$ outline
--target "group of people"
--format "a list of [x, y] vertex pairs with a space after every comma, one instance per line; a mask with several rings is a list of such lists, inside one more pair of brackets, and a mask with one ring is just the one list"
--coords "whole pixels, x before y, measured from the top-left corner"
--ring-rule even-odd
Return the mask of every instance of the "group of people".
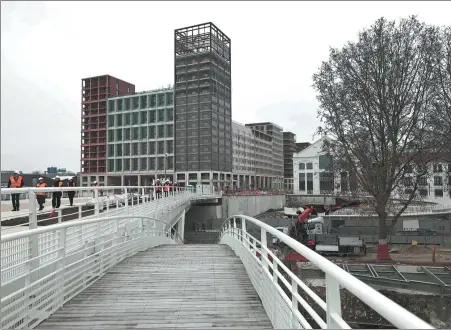
[[[18, 170], [16, 170], [9, 180], [8, 184], [8, 188], [22, 188], [24, 184], [23, 178]], [[55, 209], [61, 206], [62, 191], [56, 191], [52, 193], [52, 207]], [[44, 192], [36, 192], [36, 196], [39, 207], [39, 211], [42, 211], [44, 208], [46, 193]], [[18, 194], [11, 194], [13, 209], [12, 211], [19, 211], [20, 207], [20, 201], [19, 203], [20, 193]], [[39, 177], [38, 182], [36, 185], [37, 188], [45, 188], [48, 186], [44, 181], [44, 177]], [[56, 176], [52, 187], [63, 187], [63, 182], [61, 181], [59, 176]], [[73, 206], [75, 191], [68, 191], [68, 195], [70, 203], [70, 206]], [[69, 179], [66, 185], [68, 187], [75, 187], [75, 182], [73, 178], [69, 178]]]
[[[57, 209], [61, 207], [61, 203], [62, 191], [56, 191], [52, 193], [52, 208]], [[45, 202], [46, 194], [45, 192], [36, 192], [37, 200], [39, 207], [39, 211], [43, 210]], [[55, 176], [55, 181], [52, 187], [63, 187], [63, 182], [61, 181], [59, 176]], [[75, 195], [75, 191], [68, 191], [68, 195], [70, 206], [73, 206], [74, 197]], [[47, 187], [47, 185], [42, 177], [40, 177], [36, 186], [38, 188], [43, 188]], [[66, 184], [67, 187], [75, 187], [75, 182], [73, 178], [69, 178]]]
[[167, 197], [169, 196], [169, 192], [175, 191], [175, 190], [177, 186], [177, 182], [173, 182], [173, 183], [168, 180], [165, 181], [163, 185], [160, 180], [161, 179], [157, 179], [155, 183], [155, 186], [156, 198], [160, 198], [162, 197], [162, 193], [164, 192], [164, 196]]

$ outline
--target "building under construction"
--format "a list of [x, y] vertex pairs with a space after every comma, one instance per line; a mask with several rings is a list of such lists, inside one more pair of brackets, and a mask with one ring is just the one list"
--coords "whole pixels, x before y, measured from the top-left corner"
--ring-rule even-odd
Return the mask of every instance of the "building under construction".
[[212, 23], [206, 23], [175, 30], [174, 37], [175, 52], [174, 56], [175, 122], [175, 167], [178, 181], [207, 181], [211, 182], [220, 181], [230, 184], [232, 168], [231, 93], [231, 46], [230, 39]]
[[109, 75], [103, 75], [94, 77], [82, 79], [81, 128], [81, 185], [89, 185], [94, 181], [105, 182], [106, 169], [107, 129], [107, 101], [109, 97], [135, 93], [135, 87], [134, 85]]

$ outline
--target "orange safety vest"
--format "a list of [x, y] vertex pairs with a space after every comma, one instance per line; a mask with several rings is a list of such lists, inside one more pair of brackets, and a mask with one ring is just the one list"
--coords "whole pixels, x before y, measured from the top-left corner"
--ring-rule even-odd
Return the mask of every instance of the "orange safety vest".
[[[43, 183], [39, 183], [35, 186], [38, 188], [43, 188], [47, 187], [46, 183], [45, 182]], [[40, 196], [44, 196], [47, 194], [44, 192], [36, 192], [36, 195]]]
[[164, 187], [164, 192], [168, 192], [169, 190], [169, 184], [165, 184]]
[[156, 192], [160, 192], [161, 190], [161, 184], [156, 184]]
[[14, 176], [11, 176], [10, 179], [11, 184], [11, 188], [20, 188], [22, 184], [22, 176], [18, 176], [18, 177], [17, 181]]

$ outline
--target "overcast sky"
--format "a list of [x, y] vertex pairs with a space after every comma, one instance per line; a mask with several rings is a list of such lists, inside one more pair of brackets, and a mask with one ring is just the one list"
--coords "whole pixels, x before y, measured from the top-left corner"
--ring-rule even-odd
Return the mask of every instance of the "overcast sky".
[[211, 21], [232, 39], [232, 117], [239, 122], [272, 121], [297, 134], [298, 141], [312, 141], [312, 136], [319, 123], [316, 117], [316, 97], [312, 87], [312, 76], [323, 60], [327, 60], [329, 46], [339, 47], [349, 40], [356, 40], [358, 31], [371, 25], [380, 16], [396, 19], [410, 15], [419, 15], [420, 20], [439, 25], [451, 24], [451, 2], [420, 2], [242, 2], [97, 2], [1, 2], [1, 170], [18, 169], [23, 171], [42, 170], [53, 165], [79, 172], [80, 144], [81, 78], [109, 74], [134, 84], [137, 91], [149, 90], [173, 83], [173, 31], [177, 28]]

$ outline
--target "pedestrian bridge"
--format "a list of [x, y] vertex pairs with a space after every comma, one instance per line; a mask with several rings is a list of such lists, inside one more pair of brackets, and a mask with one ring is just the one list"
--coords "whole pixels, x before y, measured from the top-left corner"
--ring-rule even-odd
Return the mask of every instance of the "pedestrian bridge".
[[[145, 211], [124, 213], [102, 213], [94, 216], [31, 229], [1, 236], [1, 329], [28, 328], [57, 329], [175, 328], [351, 328], [342, 317], [340, 288], [348, 290], [397, 328], [422, 329], [433, 327], [310, 249], [261, 221], [244, 215], [237, 215], [224, 221], [218, 244], [206, 245], [183, 244], [183, 239], [173, 225], [160, 218], [144, 215]], [[267, 235], [273, 235], [308, 259], [326, 274], [324, 299], [316, 294], [309, 285], [303, 282], [285, 266], [267, 246]], [[185, 192], [177, 196], [167, 197], [178, 201], [188, 198], [200, 198], [193, 192]], [[250, 225], [260, 227], [261, 240], [250, 235], [246, 229]]]

